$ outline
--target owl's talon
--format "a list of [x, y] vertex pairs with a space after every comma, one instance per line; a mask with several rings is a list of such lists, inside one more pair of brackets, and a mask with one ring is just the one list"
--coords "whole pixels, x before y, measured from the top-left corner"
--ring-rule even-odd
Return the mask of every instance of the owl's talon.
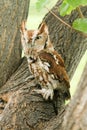
[[54, 95], [53, 89], [46, 89], [44, 88], [40, 90], [36, 89], [35, 89], [32, 91], [42, 95], [45, 100], [48, 100], [50, 97], [51, 101], [53, 99], [53, 95]]

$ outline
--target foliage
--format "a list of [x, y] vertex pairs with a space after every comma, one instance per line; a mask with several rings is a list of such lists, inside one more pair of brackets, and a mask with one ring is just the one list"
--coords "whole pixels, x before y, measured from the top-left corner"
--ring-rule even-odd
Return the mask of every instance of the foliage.
[[73, 27], [77, 30], [81, 31], [85, 33], [87, 33], [87, 18], [82, 19], [80, 18], [78, 19], [76, 19], [73, 23]]
[[71, 13], [71, 11], [82, 5], [85, 6], [83, 5], [87, 5], [87, 0], [64, 0], [61, 6], [60, 7], [60, 14], [63, 16]]
[[[72, 10], [76, 9], [77, 8], [81, 9], [80, 8], [80, 6], [84, 6], [87, 5], [87, 0], [64, 0], [61, 6], [60, 7], [60, 15], [64, 16], [70, 14]], [[84, 33], [87, 33], [87, 18], [82, 18], [84, 17], [80, 18], [79, 20], [79, 18], [74, 21], [73, 24], [73, 28], [80, 31]]]
[[[61, 5], [59, 11], [60, 9], [60, 15], [63, 16], [68, 15], [74, 10], [77, 8], [81, 9], [80, 8], [80, 6], [84, 6], [87, 5], [87, 0], [63, 0], [62, 4]], [[72, 24], [73, 28], [80, 31], [84, 33], [87, 33], [87, 18], [81, 17], [79, 20], [79, 18], [75, 20]], [[45, 7], [43, 6], [47, 6], [47, 2], [48, 4], [50, 1], [50, 0], [37, 0], [36, 5], [36, 6], [39, 11]], [[78, 13], [83, 13], [81, 12], [80, 12]]]

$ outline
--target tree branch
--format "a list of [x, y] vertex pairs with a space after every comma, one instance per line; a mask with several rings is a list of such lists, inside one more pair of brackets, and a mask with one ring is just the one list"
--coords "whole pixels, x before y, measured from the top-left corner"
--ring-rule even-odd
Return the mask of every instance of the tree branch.
[[50, 10], [45, 6], [46, 9], [52, 14], [53, 14], [54, 18], [55, 17], [65, 25], [69, 27], [71, 30], [72, 28], [72, 27], [64, 21], [58, 16]]
[[79, 14], [80, 18], [84, 18], [83, 14], [80, 8], [81, 7], [77, 7], [77, 10]]

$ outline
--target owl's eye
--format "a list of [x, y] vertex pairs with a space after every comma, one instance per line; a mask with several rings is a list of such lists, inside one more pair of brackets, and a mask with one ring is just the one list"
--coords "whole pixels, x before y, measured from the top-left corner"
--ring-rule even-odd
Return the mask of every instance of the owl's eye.
[[37, 36], [35, 39], [37, 40], [43, 38], [41, 36]]

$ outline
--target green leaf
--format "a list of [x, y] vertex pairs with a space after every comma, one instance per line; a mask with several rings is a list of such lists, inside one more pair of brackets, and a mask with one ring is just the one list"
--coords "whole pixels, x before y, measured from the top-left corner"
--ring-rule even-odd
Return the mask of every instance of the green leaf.
[[49, 0], [37, 0], [36, 4], [36, 8], [39, 12], [40, 11], [44, 8], [45, 4], [46, 6]]
[[76, 9], [78, 6], [83, 5], [87, 5], [87, 0], [64, 0], [61, 6], [60, 7], [60, 15], [64, 16], [70, 14], [72, 10]]
[[87, 18], [82, 18], [84, 19], [78, 18], [80, 19], [76, 19], [73, 23], [73, 28], [82, 32], [87, 33]]
[[87, 5], [87, 0], [66, 0], [66, 2], [75, 8], [81, 5]]
[[67, 13], [67, 15], [70, 14], [73, 9], [72, 6], [71, 6], [67, 3], [65, 2], [64, 1], [60, 7], [60, 15], [65, 16]]

